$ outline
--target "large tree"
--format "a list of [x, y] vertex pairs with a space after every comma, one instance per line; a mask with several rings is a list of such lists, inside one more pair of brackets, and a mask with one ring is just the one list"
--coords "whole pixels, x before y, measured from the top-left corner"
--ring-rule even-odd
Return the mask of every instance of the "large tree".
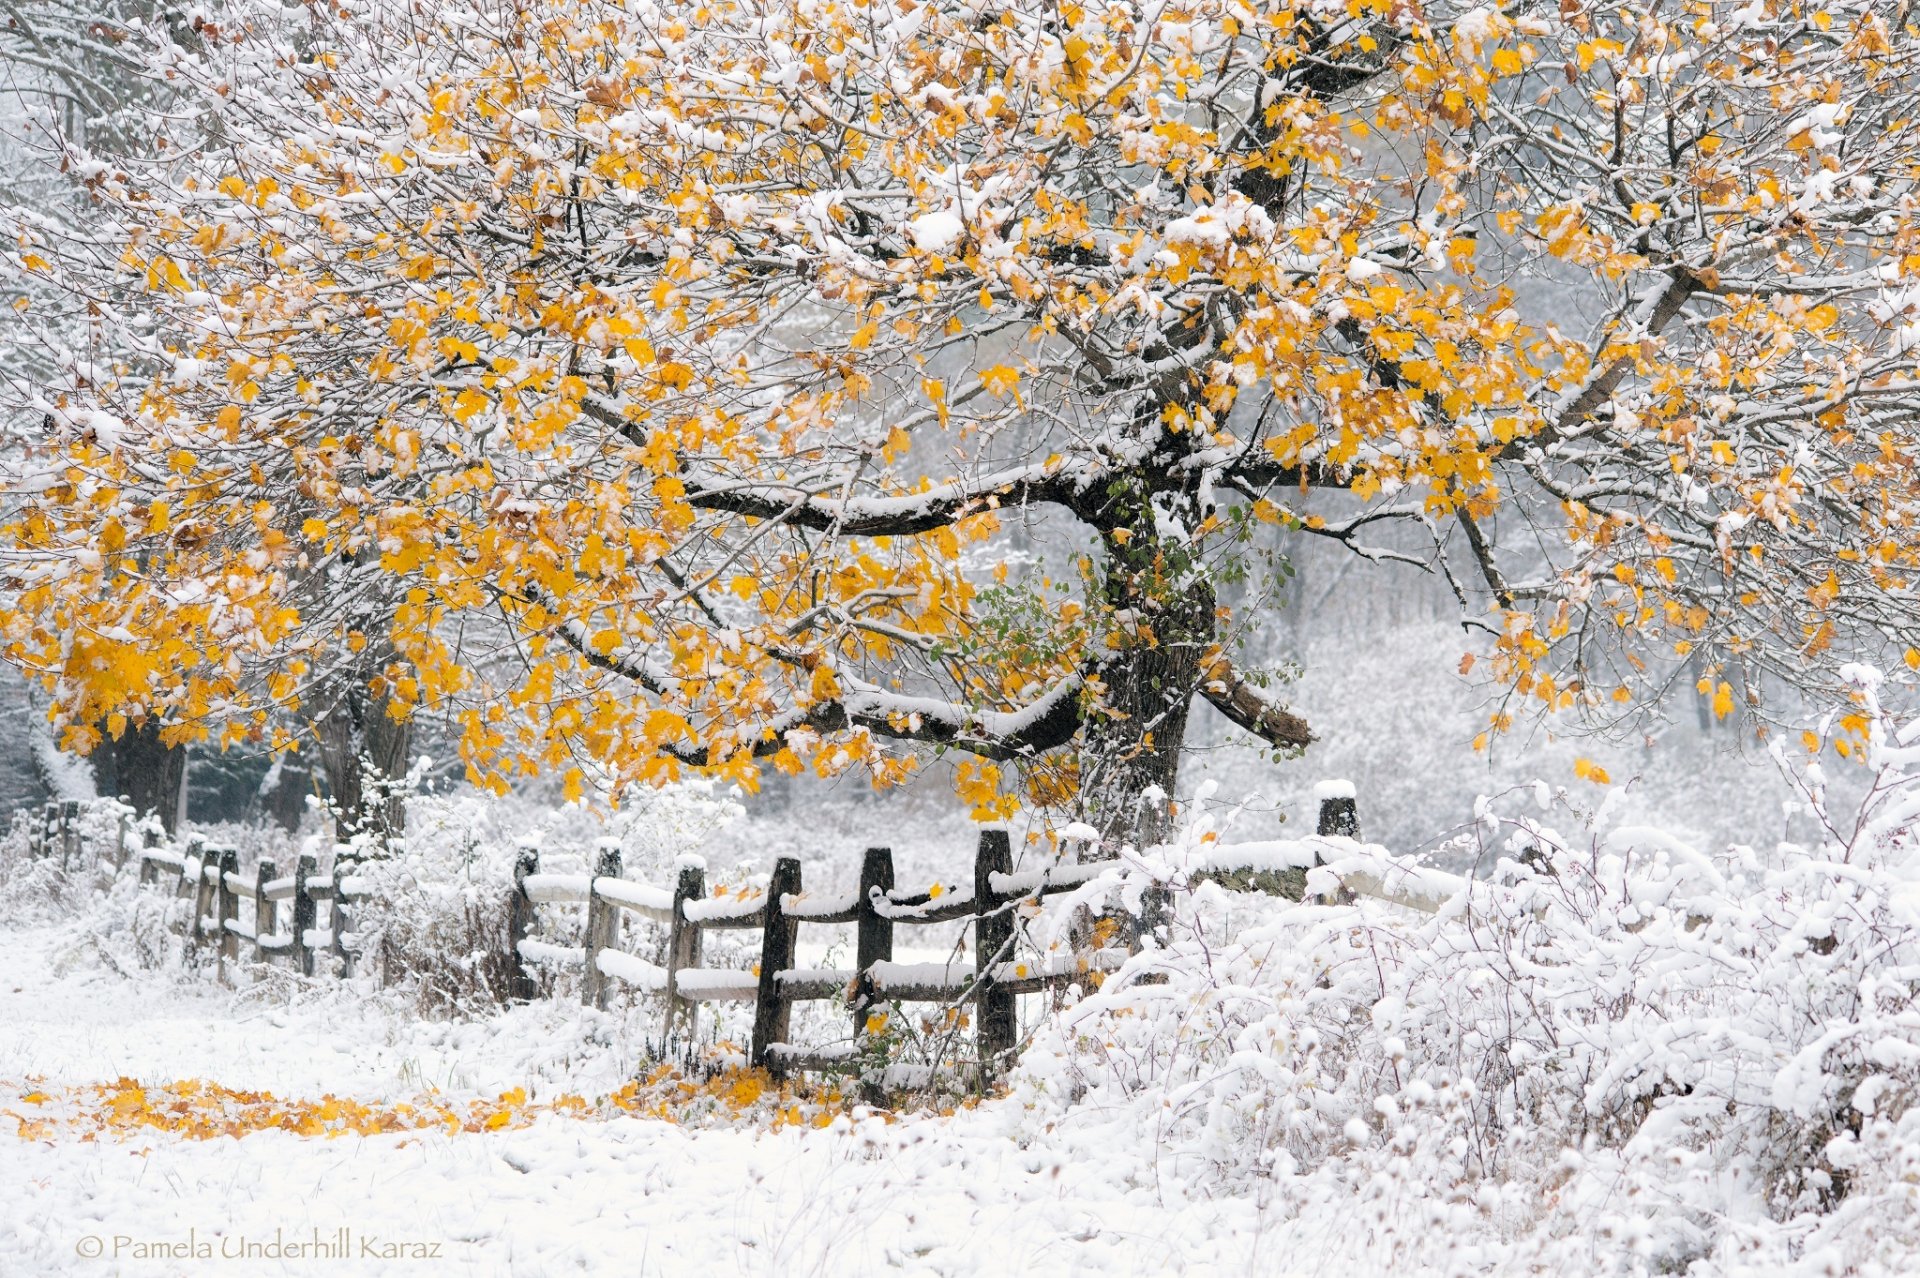
[[[983, 814], [1004, 810], [1007, 763], [1120, 838], [1155, 832], [1197, 700], [1283, 750], [1310, 733], [1238, 666], [1222, 591], [1268, 526], [1368, 549], [1369, 524], [1404, 520], [1432, 542], [1420, 565], [1447, 574], [1514, 695], [1548, 708], [1642, 706], [1690, 666], [1717, 710], [1773, 673], [1800, 684], [1828, 647], [1899, 656], [1914, 648], [1915, 215], [1914, 38], [1894, 3], [1700, 3], [1661, 12], [1554, 6], [1159, 4], [952, 0], [739, 4], [643, 0], [373, 1], [340, 9], [234, 5], [198, 52], [156, 41], [159, 72], [198, 92], [218, 140], [150, 162], [77, 163], [116, 231], [92, 241], [23, 225], [22, 264], [96, 300], [101, 322], [139, 335], [143, 357], [45, 391], [44, 483], [10, 533], [8, 655], [57, 689], [77, 739], [114, 706], [164, 718], [175, 734], [287, 732], [276, 715], [344, 679], [401, 719], [427, 703], [456, 712], [476, 777], [591, 760], [636, 779], [701, 768], [904, 766], [890, 740], [967, 752], [961, 784]], [[1014, 520], [1053, 547], [1048, 576], [992, 566]], [[1345, 489], [1357, 512], [1330, 523], [1304, 504], [1311, 488]]]

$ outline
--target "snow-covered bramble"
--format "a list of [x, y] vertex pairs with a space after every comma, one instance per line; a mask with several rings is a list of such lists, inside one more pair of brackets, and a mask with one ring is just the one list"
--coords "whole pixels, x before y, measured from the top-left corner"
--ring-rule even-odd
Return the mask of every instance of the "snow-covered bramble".
[[[1206, 882], [1177, 893], [1165, 943], [1043, 1028], [1015, 1080], [1031, 1134], [1051, 1124], [1094, 1142], [1115, 1124], [1152, 1133], [1168, 1172], [1277, 1195], [1307, 1216], [1330, 1211], [1365, 1228], [1324, 1238], [1333, 1250], [1448, 1270], [1483, 1271], [1492, 1258], [1517, 1270], [1655, 1272], [1905, 1272], [1920, 1252], [1920, 1001], [1920, 724], [1895, 731], [1880, 711], [1870, 670], [1845, 670], [1862, 703], [1876, 785], [1844, 826], [1824, 812], [1818, 771], [1800, 773], [1815, 840], [1706, 856], [1658, 831], [1589, 814], [1577, 839], [1487, 802], [1476, 827], [1482, 872], [1426, 916], [1372, 903], [1261, 908]], [[1184, 834], [1188, 854], [1210, 833], [1197, 827]], [[1181, 847], [1164, 857], [1178, 887]]]

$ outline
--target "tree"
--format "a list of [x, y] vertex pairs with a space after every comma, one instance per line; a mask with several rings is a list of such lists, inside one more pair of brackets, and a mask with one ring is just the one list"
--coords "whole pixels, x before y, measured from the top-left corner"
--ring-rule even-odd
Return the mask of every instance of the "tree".
[[[105, 154], [140, 151], [173, 95], [163, 80], [150, 75], [145, 46], [130, 37], [146, 22], [161, 22], [174, 40], [197, 40], [192, 27], [177, 14], [163, 18], [143, 2], [75, 4], [70, 0], [29, 0], [8, 4], [0, 28], [0, 66], [4, 66], [4, 108], [0, 108], [0, 148], [4, 148], [5, 199], [18, 202], [40, 220], [85, 223], [91, 210], [79, 191], [60, 175], [62, 150], [71, 141]], [[180, 813], [186, 765], [185, 748], [162, 743], [158, 721], [103, 738], [92, 759], [99, 792], [130, 797], [140, 811], [157, 813], [171, 832]], [[41, 327], [59, 329], [64, 340], [55, 347], [32, 345], [11, 347], [15, 376], [38, 380], [56, 374], [88, 327], [73, 301], [21, 279], [22, 291], [6, 299], [19, 306], [38, 304]], [[0, 417], [0, 457], [12, 452], [22, 431], [32, 436], [41, 413]]]
[[[10, 535], [9, 657], [57, 687], [77, 741], [107, 706], [136, 705], [180, 735], [278, 733], [309, 692], [348, 679], [404, 718], [426, 703], [455, 711], [477, 779], [590, 761], [643, 780], [698, 766], [750, 780], [756, 763], [901, 774], [890, 740], [967, 753], [960, 784], [981, 817], [1008, 810], [1014, 764], [1040, 801], [1071, 802], [1115, 839], [1156, 833], [1196, 699], [1283, 751], [1311, 737], [1234, 659], [1237, 618], [1220, 597], [1268, 526], [1445, 573], [1514, 696], [1547, 709], [1644, 709], [1694, 660], [1711, 707], [1730, 711], [1733, 667], [1806, 687], [1809, 658], [1832, 646], [1920, 661], [1911, 599], [1917, 150], [1905, 113], [1917, 42], [1891, 3], [1792, 9], [1705, 2], [1667, 16], [1580, 4], [1469, 9], [1366, 0], [1344, 9], [1198, 0], [1179, 8], [949, 0], [781, 5], [376, 1], [286, 25], [277, 6], [239, 7], [202, 54], [156, 45], [167, 75], [218, 106], [221, 142], [179, 159], [94, 165], [85, 181], [118, 218], [118, 237], [83, 246], [25, 226], [22, 264], [92, 296], [130, 275], [144, 296], [101, 317], [143, 335], [143, 359], [44, 393], [52, 473]], [[1021, 520], [1054, 548], [1051, 570], [993, 572], [992, 551]], [[1388, 552], [1364, 540], [1384, 520], [1424, 529], [1431, 553]], [[1317, 487], [1350, 493], [1356, 513], [1329, 521], [1304, 496]]]

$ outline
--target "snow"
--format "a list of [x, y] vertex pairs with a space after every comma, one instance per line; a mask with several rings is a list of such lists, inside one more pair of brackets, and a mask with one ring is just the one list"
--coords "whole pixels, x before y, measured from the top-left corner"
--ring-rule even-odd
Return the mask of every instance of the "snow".
[[552, 874], [545, 873], [526, 876], [524, 887], [528, 899], [536, 903], [566, 903], [587, 901], [589, 894], [589, 876], [584, 874]]
[[532, 939], [525, 939], [519, 942], [518, 950], [521, 956], [530, 963], [575, 966], [585, 964], [585, 950], [578, 946], [563, 946]]
[[1502, 28], [1499, 16], [1492, 10], [1485, 7], [1476, 7], [1460, 14], [1454, 21], [1453, 30], [1458, 36], [1477, 44], [1497, 35]]
[[717, 969], [686, 969], [675, 974], [676, 985], [683, 993], [707, 999], [752, 999], [757, 995], [758, 977], [752, 972]]
[[912, 986], [953, 986], [956, 990], [973, 978], [974, 968], [969, 961], [952, 963], [918, 963], [880, 962], [872, 964], [870, 972], [873, 982], [881, 991]]
[[915, 217], [906, 226], [915, 248], [927, 253], [943, 253], [949, 251], [965, 233], [965, 224], [957, 214], [950, 210], [942, 210]]
[[747, 919], [761, 914], [765, 906], [765, 893], [749, 893], [742, 897], [713, 897], [687, 903], [684, 912], [687, 919], [698, 922]]
[[973, 900], [973, 889], [969, 886], [949, 889], [921, 904], [905, 904], [876, 900], [872, 902], [874, 911], [879, 917], [891, 920], [908, 921], [925, 918], [956, 906], [968, 904]]
[[788, 917], [805, 920], [841, 916], [857, 907], [859, 900], [857, 893], [849, 892], [840, 894], [823, 894], [805, 893], [795, 896], [790, 894], [783, 901], [783, 911]]
[[[998, 1270], [1011, 1247], [1037, 1272], [1231, 1273], [1253, 1262], [1256, 1205], [1167, 1194], [1142, 1166], [1126, 1173], [1020, 1147], [1006, 1136], [1004, 1113], [963, 1113], [951, 1119], [840, 1118], [828, 1129], [712, 1130], [625, 1115], [591, 1120], [544, 1116], [525, 1128], [305, 1139], [282, 1131], [194, 1142], [154, 1131], [135, 1140], [62, 1138], [14, 1144], [0, 1186], [0, 1246], [12, 1274], [193, 1273], [179, 1262], [131, 1260], [135, 1243], [209, 1243], [214, 1247], [350, 1235], [348, 1262], [228, 1262], [235, 1272], [274, 1274], [376, 1272], [360, 1247], [411, 1241], [440, 1247], [439, 1262], [420, 1271], [528, 1276], [634, 1272], [671, 1276], [831, 1272], [982, 1273]], [[282, 1095], [407, 1099], [430, 1079], [448, 1100], [493, 1096], [512, 1087], [612, 1089], [620, 1079], [582, 1050], [579, 1073], [540, 1050], [543, 1039], [580, 1050], [578, 1008], [536, 1004], [493, 1026], [410, 1025], [374, 1001], [330, 998], [242, 1003], [208, 985], [184, 988], [146, 973], [132, 981], [87, 963], [56, 972], [49, 953], [71, 956], [72, 936], [45, 928], [0, 935], [0, 1021], [15, 1029], [0, 1044], [0, 1110], [22, 1111], [23, 1086], [202, 1077]], [[119, 1266], [78, 1254], [93, 1239], [121, 1248]]]
[[28, 721], [27, 742], [34, 756], [36, 768], [47, 783], [55, 799], [83, 801], [97, 797], [92, 768], [84, 758], [58, 749], [44, 721], [36, 715]]
[[674, 898], [672, 893], [651, 885], [602, 876], [593, 880], [593, 891], [605, 899], [628, 907], [661, 921], [672, 918]]
[[[542, 912], [548, 931], [522, 948], [556, 983], [553, 998], [424, 1018], [407, 990], [228, 965], [231, 989], [141, 940], [171, 893], [139, 888], [133, 872], [55, 905], [24, 890], [56, 872], [0, 851], [0, 1111], [19, 1128], [0, 1187], [0, 1249], [7, 1273], [149, 1272], [127, 1247], [363, 1238], [441, 1247], [444, 1269], [472, 1274], [893, 1272], [958, 1275], [1004, 1272], [1011, 1253], [1029, 1273], [1689, 1273], [1733, 1276], [1912, 1273], [1920, 1256], [1920, 1033], [1910, 979], [1920, 968], [1913, 819], [1920, 806], [1920, 737], [1883, 720], [1877, 671], [1845, 671], [1862, 696], [1877, 784], [1842, 841], [1704, 852], [1665, 828], [1524, 787], [1480, 800], [1466, 834], [1488, 879], [1455, 876], [1355, 839], [1220, 840], [1201, 804], [1187, 805], [1172, 843], [1096, 865], [1039, 866], [995, 881], [996, 891], [1058, 874], [1061, 886], [997, 977], [1069, 976], [1073, 992], [1021, 1000], [1022, 1059], [1003, 1094], [975, 1105], [894, 1112], [788, 1096], [627, 1110], [607, 1099], [656, 1068], [666, 972], [643, 957], [658, 928], [595, 960], [617, 983], [604, 1013], [577, 1001], [577, 910]], [[172, 1096], [189, 1079], [280, 1100], [462, 1111], [521, 1095], [504, 1124], [302, 1138], [284, 1129], [198, 1139], [154, 1127], [95, 1129], [110, 1095]], [[741, 967], [757, 938], [722, 932], [679, 988], [703, 1001], [694, 1042], [737, 1041], [759, 978]], [[1109, 913], [1156, 884], [1168, 899], [1152, 944], [1092, 955], [1097, 981], [1043, 939], [1078, 907]], [[793, 1051], [865, 1077], [923, 1086], [953, 1061], [897, 1058], [875, 1067], [836, 1002], [796, 1008]], [[1310, 895], [1367, 883], [1370, 895], [1338, 905], [1227, 889], [1213, 870], [1307, 868]], [[880, 992], [963, 984], [973, 956], [933, 947], [876, 968]], [[844, 942], [815, 940], [795, 983], [847, 985]], [[473, 890], [504, 901], [513, 851], [502, 839]], [[247, 1272], [326, 1272], [283, 1256]], [[757, 912], [763, 895], [695, 903]], [[117, 1269], [80, 1251], [122, 1246]], [[1848, 1177], [1844, 1196], [1820, 1196], [1835, 1170]], [[1825, 781], [1800, 774], [1810, 804]], [[398, 879], [370, 866], [382, 894]]]
[[601, 949], [596, 957], [596, 964], [603, 974], [615, 977], [637, 988], [648, 990], [664, 990], [667, 982], [667, 970], [620, 950]]

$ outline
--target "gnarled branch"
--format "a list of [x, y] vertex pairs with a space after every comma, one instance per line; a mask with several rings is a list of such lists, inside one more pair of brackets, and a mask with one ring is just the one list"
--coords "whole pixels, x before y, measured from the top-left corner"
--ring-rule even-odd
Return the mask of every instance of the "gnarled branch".
[[1231, 722], [1279, 748], [1304, 748], [1315, 739], [1306, 720], [1269, 700], [1263, 692], [1248, 682], [1225, 657], [1219, 657], [1206, 672], [1207, 678], [1200, 690], [1209, 702]]

